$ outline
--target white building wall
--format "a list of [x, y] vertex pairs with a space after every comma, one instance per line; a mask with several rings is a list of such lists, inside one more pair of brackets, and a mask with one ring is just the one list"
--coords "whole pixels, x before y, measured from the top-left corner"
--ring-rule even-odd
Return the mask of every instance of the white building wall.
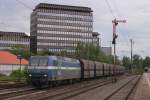
[[[8, 76], [9, 75], [13, 72], [11, 71], [18, 70], [20, 67], [20, 65], [0, 65], [0, 73]], [[26, 65], [21, 65], [21, 70], [22, 70], [28, 66]]]
[[112, 55], [112, 47], [100, 47], [103, 53], [105, 53], [105, 55], [110, 56], [108, 55]]

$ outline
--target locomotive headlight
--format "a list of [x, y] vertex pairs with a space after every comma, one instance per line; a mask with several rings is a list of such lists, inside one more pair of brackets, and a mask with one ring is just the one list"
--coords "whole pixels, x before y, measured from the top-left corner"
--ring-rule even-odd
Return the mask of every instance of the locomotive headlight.
[[44, 73], [44, 77], [47, 77], [46, 73], [45, 75]]
[[30, 77], [33, 75], [29, 74]]

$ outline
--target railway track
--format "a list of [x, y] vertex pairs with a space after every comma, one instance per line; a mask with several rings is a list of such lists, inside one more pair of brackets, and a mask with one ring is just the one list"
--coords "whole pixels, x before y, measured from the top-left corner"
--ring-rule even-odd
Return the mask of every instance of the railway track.
[[24, 82], [10, 82], [4, 81], [0, 81], [0, 90], [5, 89], [17, 88], [27, 86], [28, 84]]
[[[100, 83], [104, 85], [105, 83], [106, 85], [106, 81], [108, 82], [108, 80], [103, 81], [105, 80], [99, 79], [101, 80], [86, 81], [78, 83], [71, 85], [57, 87], [48, 89], [49, 90], [40, 90], [29, 94], [25, 94], [17, 96], [7, 98], [6, 100], [45, 100], [50, 98], [54, 98], [59, 95], [63, 95], [63, 94], [78, 90], [82, 88], [85, 88], [90, 87], [96, 84], [99, 84]], [[109, 82], [111, 82], [110, 79]]]
[[117, 89], [105, 98], [104, 100], [128, 100], [133, 91], [138, 83], [141, 77], [142, 76], [138, 76], [130, 80], [119, 88]]
[[[23, 90], [24, 89], [20, 89], [20, 91], [17, 87], [17, 91], [13, 90], [9, 91], [9, 89], [6, 91], [1, 93], [0, 91], [0, 100], [65, 100], [71, 98], [72, 98], [81, 94], [95, 89], [101, 87], [108, 86], [106, 85], [112, 82], [112, 80], [110, 79], [96, 79], [98, 80], [85, 81], [78, 83], [70, 85], [62, 86], [51, 88], [41, 90], [37, 90], [32, 88], [31, 89], [27, 88]], [[120, 77], [121, 80], [125, 78], [122, 78], [123, 76]]]
[[2, 99], [7, 98], [14, 96], [20, 95], [26, 93], [31, 93], [35, 91], [36, 91], [36, 89], [32, 87], [29, 87], [25, 86], [27, 87], [18, 88], [4, 89], [0, 90], [0, 100], [4, 100]]
[[84, 86], [80, 88], [73, 89], [66, 91], [65, 91], [61, 93], [55, 94], [56, 95], [48, 96], [49, 97], [38, 99], [41, 100], [65, 100], [73, 97], [78, 95], [89, 91], [97, 88], [108, 84], [112, 82], [110, 81], [104, 81], [106, 82], [101, 82], [94, 84], [93, 84], [89, 86]]
[[102, 87], [100, 88], [105, 87], [107, 87], [108, 84], [112, 82], [102, 82], [104, 83], [99, 83], [94, 85], [90, 87], [87, 87], [83, 88], [85, 87], [76, 90], [74, 91], [64, 93], [60, 95], [55, 95], [55, 97], [49, 97], [41, 99], [39, 100], [71, 100], [69, 99], [74, 100], [75, 100], [77, 99], [72, 99], [75, 97], [79, 95], [86, 94], [86, 92], [88, 92], [96, 89]]

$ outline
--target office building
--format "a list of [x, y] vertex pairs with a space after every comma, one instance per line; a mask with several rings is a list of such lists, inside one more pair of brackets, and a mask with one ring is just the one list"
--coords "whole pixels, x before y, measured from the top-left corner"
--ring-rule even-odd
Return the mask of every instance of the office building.
[[40, 51], [45, 51], [58, 52], [65, 51], [69, 53], [71, 53], [75, 52], [76, 47], [79, 42], [88, 43], [92, 43], [96, 45], [98, 44], [98, 33], [94, 32], [93, 31], [93, 10], [92, 12], [91, 8], [85, 7], [73, 6], [63, 5], [49, 4], [43, 3], [41, 3], [37, 5], [31, 14], [30, 39], [30, 48], [31, 52], [36, 53]]
[[27, 48], [29, 49], [29, 46], [30, 40], [29, 36], [24, 33], [20, 32], [10, 32], [0, 31], [0, 50], [9, 50], [18, 45], [22, 45]]

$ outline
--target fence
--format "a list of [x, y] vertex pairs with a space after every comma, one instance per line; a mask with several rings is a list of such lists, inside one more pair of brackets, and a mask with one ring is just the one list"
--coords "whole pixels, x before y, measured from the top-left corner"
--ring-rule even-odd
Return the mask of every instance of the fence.
[[[13, 72], [12, 71], [20, 69], [20, 65], [0, 65], [0, 74], [3, 74], [8, 76], [9, 75]], [[25, 69], [25, 67], [26, 69], [28, 65], [21, 65], [21, 70]]]

